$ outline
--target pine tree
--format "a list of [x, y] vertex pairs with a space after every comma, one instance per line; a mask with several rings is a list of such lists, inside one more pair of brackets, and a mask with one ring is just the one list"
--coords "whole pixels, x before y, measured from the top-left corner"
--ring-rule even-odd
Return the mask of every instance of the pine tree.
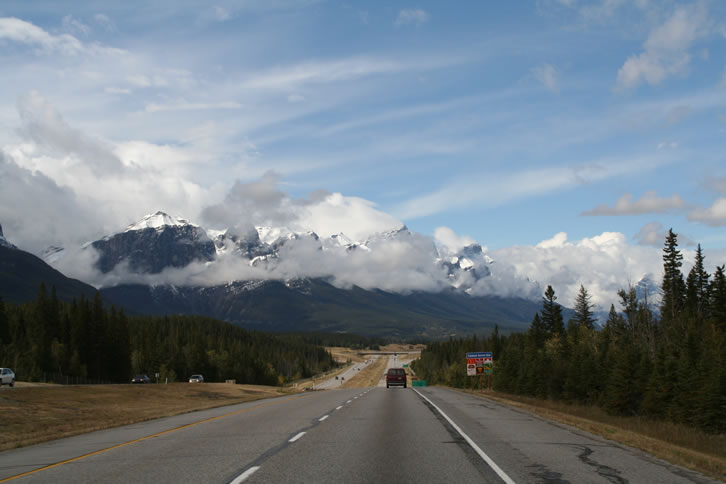
[[663, 299], [662, 297], [661, 313], [664, 323], [672, 324], [683, 309], [686, 289], [681, 270], [683, 256], [678, 249], [677, 234], [670, 228], [665, 243], [663, 251], [664, 273], [662, 285]]
[[547, 337], [547, 329], [544, 324], [540, 317], [539, 313], [536, 313], [530, 326], [529, 333], [530, 337], [534, 344], [535, 348], [539, 349], [542, 348]]
[[710, 315], [711, 319], [714, 323], [722, 332], [726, 333], [726, 276], [724, 266], [723, 265], [716, 268], [713, 280], [710, 285]]
[[591, 297], [582, 284], [576, 299], [574, 308], [575, 312], [571, 322], [579, 326], [583, 326], [589, 329], [593, 329], [594, 327], [595, 319], [592, 310]]
[[543, 306], [541, 318], [548, 335], [561, 335], [564, 331], [564, 320], [562, 314], [562, 307], [556, 302], [557, 298], [554, 290], [551, 285], [548, 285], [543, 298]]
[[690, 313], [702, 317], [708, 312], [709, 300], [709, 279], [710, 275], [705, 271], [704, 264], [704, 258], [700, 244], [698, 244], [695, 260], [692, 269], [690, 270], [686, 280], [686, 306]]

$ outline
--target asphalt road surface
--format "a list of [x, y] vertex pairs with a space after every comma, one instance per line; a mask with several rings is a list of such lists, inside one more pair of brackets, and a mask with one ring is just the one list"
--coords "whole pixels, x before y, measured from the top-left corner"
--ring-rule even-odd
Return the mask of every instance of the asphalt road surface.
[[652, 483], [715, 482], [693, 472], [662, 462], [648, 455], [560, 424], [555, 424], [496, 403], [443, 388], [345, 389], [311, 392], [183, 415], [55, 441], [50, 443], [0, 453], [0, 480], [22, 483], [42, 482], [63, 483], [103, 482], [114, 483], [231, 483], [250, 482], [372, 483], [481, 482], [602, 483]]

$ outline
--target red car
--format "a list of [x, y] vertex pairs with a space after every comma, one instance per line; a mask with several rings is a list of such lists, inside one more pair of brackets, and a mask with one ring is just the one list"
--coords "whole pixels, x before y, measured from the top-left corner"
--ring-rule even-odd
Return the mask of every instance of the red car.
[[402, 368], [390, 368], [386, 374], [386, 388], [389, 388], [391, 386], [403, 386], [403, 388], [407, 388], [407, 378], [405, 370]]

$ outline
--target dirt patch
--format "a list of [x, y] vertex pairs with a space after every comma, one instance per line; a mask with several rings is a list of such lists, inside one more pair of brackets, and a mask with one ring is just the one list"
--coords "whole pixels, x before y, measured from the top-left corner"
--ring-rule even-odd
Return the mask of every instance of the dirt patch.
[[0, 392], [0, 403], [3, 413], [3, 430], [0, 434], [0, 451], [98, 430], [120, 426], [172, 415], [277, 396], [292, 392], [273, 387], [239, 385], [219, 383], [189, 384], [185, 382], [165, 385], [94, 385], [72, 386], [49, 385], [35, 386], [18, 385], [14, 388], [3, 388]]

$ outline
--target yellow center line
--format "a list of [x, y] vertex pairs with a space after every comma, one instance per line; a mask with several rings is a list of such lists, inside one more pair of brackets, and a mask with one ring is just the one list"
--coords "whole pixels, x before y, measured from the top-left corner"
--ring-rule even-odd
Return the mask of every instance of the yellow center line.
[[270, 402], [263, 403], [250, 407], [242, 409], [188, 424], [143, 437], [79, 456], [39, 468], [20, 474], [6, 478], [0, 479], [0, 483], [2, 483], [21, 478], [26, 476], [74, 462], [93, 456], [105, 453], [106, 452], [153, 438], [201, 424], [239, 414], [256, 409], [289, 401], [302, 397], [304, 395], [298, 395], [286, 399]]

